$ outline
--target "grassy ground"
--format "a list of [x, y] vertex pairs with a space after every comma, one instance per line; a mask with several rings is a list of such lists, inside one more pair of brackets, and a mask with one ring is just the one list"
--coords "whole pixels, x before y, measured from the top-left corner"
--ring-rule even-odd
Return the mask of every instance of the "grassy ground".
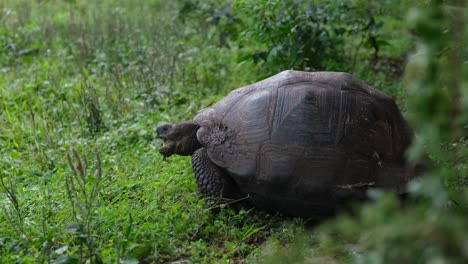
[[[154, 130], [158, 122], [189, 120], [201, 108], [215, 102], [231, 90], [254, 81], [262, 70], [251, 63], [237, 64], [238, 49], [234, 46], [229, 50], [209, 46], [202, 36], [180, 22], [177, 3], [154, 0], [55, 1], [5, 0], [0, 3], [0, 146], [0, 208], [0, 258], [2, 263], [93, 263], [236, 262], [257, 262], [263, 244], [285, 245], [304, 229], [304, 220], [271, 215], [256, 211], [242, 211], [238, 214], [225, 208], [218, 214], [211, 214], [208, 206], [200, 197], [194, 181], [189, 158], [173, 158], [164, 163], [158, 152], [161, 142], [155, 139]], [[391, 63], [365, 61], [355, 69], [356, 75], [401, 99], [401, 84], [385, 77]], [[401, 61], [411, 44], [401, 38], [389, 44], [399, 49], [384, 48], [382, 54], [397, 66], [390, 68], [396, 79], [400, 77]], [[387, 18], [388, 25], [383, 32], [390, 36], [399, 30], [399, 19]]]
[[[228, 55], [185, 45], [183, 28], [176, 21], [177, 9], [164, 1], [46, 1], [3, 1], [1, 5], [0, 52], [0, 118], [0, 170], [1, 174], [0, 255], [3, 263], [31, 263], [42, 262], [73, 263], [87, 259], [93, 262], [116, 263], [183, 261], [206, 262], [225, 259], [242, 259], [258, 250], [259, 245], [272, 236], [286, 241], [294, 229], [302, 228], [300, 219], [287, 219], [256, 212], [242, 212], [238, 214], [225, 209], [213, 216], [198, 194], [188, 158], [174, 158], [164, 163], [157, 150], [162, 142], [155, 140], [154, 130], [158, 122], [191, 119], [200, 108], [217, 100], [228, 91], [245, 83], [244, 79], [236, 79], [246, 70], [238, 69], [238, 75], [230, 76], [226, 69], [233, 66], [222, 63], [203, 65], [202, 59], [210, 58], [220, 62]], [[227, 63], [236, 64], [232, 58], [226, 58]]]

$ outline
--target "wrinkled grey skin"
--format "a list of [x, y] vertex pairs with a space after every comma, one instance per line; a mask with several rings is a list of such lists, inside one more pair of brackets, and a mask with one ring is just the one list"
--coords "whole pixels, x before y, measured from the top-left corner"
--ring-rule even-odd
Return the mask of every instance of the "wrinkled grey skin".
[[196, 149], [200, 148], [200, 144], [197, 139], [196, 134], [199, 126], [191, 122], [182, 122], [177, 124], [167, 123], [163, 123], [158, 125], [156, 131], [158, 138], [163, 140], [163, 147], [159, 151], [164, 157], [168, 157], [174, 154], [185, 156], [194, 154], [193, 153]]

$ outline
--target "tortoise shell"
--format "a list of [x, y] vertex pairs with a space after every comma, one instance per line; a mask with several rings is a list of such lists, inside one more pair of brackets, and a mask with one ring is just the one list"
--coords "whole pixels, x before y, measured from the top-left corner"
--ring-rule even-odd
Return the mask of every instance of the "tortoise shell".
[[402, 116], [393, 99], [380, 91], [346, 73], [332, 72], [314, 72], [284, 71], [260, 82], [234, 90], [219, 102], [199, 112], [193, 121], [200, 127], [197, 133], [198, 140], [206, 149], [210, 160], [228, 173], [244, 193], [251, 195], [257, 200], [268, 199], [268, 205], [273, 201], [283, 202], [288, 199], [310, 200], [308, 196], [319, 195], [325, 199], [331, 195], [361, 192], [368, 186], [392, 188], [400, 192], [411, 176], [404, 172], [404, 152], [412, 141], [413, 133]]

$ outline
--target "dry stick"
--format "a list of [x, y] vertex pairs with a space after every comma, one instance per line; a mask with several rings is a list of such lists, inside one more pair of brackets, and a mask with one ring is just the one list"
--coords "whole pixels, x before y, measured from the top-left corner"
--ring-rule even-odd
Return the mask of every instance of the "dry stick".
[[97, 176], [95, 182], [91, 191], [91, 197], [92, 201], [97, 195], [98, 191], [98, 186], [102, 178], [102, 177], [101, 159], [99, 153], [97, 153], [97, 165], [96, 163], [97, 171]]
[[80, 157], [76, 149], [72, 148], [72, 153], [73, 153], [75, 158], [77, 161], [77, 166], [76, 168], [78, 172], [78, 174], [75, 174], [78, 183], [82, 193], [86, 199], [87, 194], [86, 191], [86, 185], [85, 170], [86, 168], [84, 167]]
[[75, 204], [75, 200], [73, 196], [72, 191], [71, 184], [69, 182], [68, 176], [66, 176], [65, 179], [67, 195], [70, 202], [72, 206], [71, 205], [73, 215], [77, 221], [77, 213], [75, 209], [76, 205]]
[[97, 161], [96, 165], [97, 169], [97, 174], [90, 193], [89, 200], [89, 204], [87, 205], [87, 209], [86, 216], [88, 228], [88, 232], [90, 232], [89, 223], [90, 225], [91, 214], [92, 208], [92, 204], [98, 193], [99, 189], [99, 184], [102, 178], [101, 158], [100, 157], [99, 153], [97, 153]]
[[[79, 221], [75, 208], [77, 205], [79, 212], [83, 214], [83, 218], [81, 222], [83, 223], [83, 230], [86, 234], [86, 238], [85, 243], [88, 249], [86, 252], [80, 247], [80, 255], [82, 259], [85, 253], [89, 258], [91, 262], [89, 263], [95, 263], [96, 254], [94, 251], [94, 243], [91, 237], [91, 227], [90, 229], [91, 221], [92, 203], [98, 192], [98, 186], [102, 178], [102, 162], [99, 153], [97, 155], [97, 176], [89, 195], [86, 189], [87, 179], [86, 179], [88, 167], [88, 163], [86, 157], [81, 158], [77, 150], [73, 148], [72, 149], [73, 156], [77, 161], [76, 167], [72, 162], [70, 154], [67, 152], [67, 159], [74, 175], [65, 178], [68, 197], [72, 203], [72, 209], [76, 220]], [[75, 180], [77, 181], [81, 192], [84, 196], [84, 211], [79, 200], [77, 190], [75, 186]]]
[[78, 214], [76, 210], [76, 207], [80, 207], [80, 206], [76, 201], [73, 194], [75, 192], [73, 191], [74, 187], [70, 187], [74, 185], [70, 183], [70, 179], [66, 175], [65, 179], [67, 194], [69, 200], [71, 204], [71, 207], [73, 215], [76, 221], [78, 222]]
[[226, 206], [231, 204], [239, 202], [247, 199], [250, 198], [250, 194], [248, 194], [248, 195], [244, 197], [239, 199], [233, 200], [229, 202], [217, 205], [215, 205], [207, 209], [207, 211], [218, 208], [221, 208], [222, 206]]
[[[67, 190], [68, 195], [71, 203], [72, 203], [72, 207], [75, 218], [78, 220], [77, 215], [74, 207], [78, 207], [81, 212], [82, 210], [81, 206], [78, 202], [78, 199], [76, 195], [77, 192], [74, 181], [72, 176], [66, 176], [65, 178]], [[76, 169], [71, 160], [69, 153], [67, 153], [67, 159], [72, 170], [73, 174], [76, 178], [77, 176], [78, 178]]]
[[461, 155], [451, 162], [452, 166], [454, 166], [465, 159], [468, 159], [468, 153], [464, 154]]
[[[19, 233], [22, 234], [23, 232], [23, 217], [20, 208], [18, 199], [16, 194], [14, 190], [16, 186], [13, 186], [13, 184], [10, 179], [10, 188], [7, 187], [4, 181], [4, 177], [2, 175], [0, 178], [0, 184], [2, 188], [3, 188], [5, 192], [7, 197], [13, 205], [15, 209], [18, 220], [19, 227], [21, 232]], [[4, 207], [6, 214], [10, 221], [10, 217], [11, 217], [7, 212], [6, 207]], [[14, 222], [9, 221], [12, 223]]]
[[359, 183], [343, 185], [336, 185], [334, 186], [340, 188], [345, 189], [350, 189], [363, 187], [368, 186], [374, 186], [375, 184], [375, 182], [361, 182]]
[[364, 41], [364, 37], [363, 37], [360, 42], [354, 54], [353, 59], [352, 69], [354, 73], [356, 67], [357, 57], [358, 53], [362, 46]]
[[176, 66], [175, 67], [176, 63], [176, 56], [172, 56], [171, 64], [170, 75], [170, 89], [173, 90], [174, 82], [174, 74]]
[[14, 223], [15, 222], [5, 206], [2, 207], [7, 218], [8, 222], [10, 222], [10, 225], [18, 235], [19, 236], [21, 236], [23, 234], [22, 229], [22, 225], [20, 221], [19, 224], [19, 230], [17, 227]]

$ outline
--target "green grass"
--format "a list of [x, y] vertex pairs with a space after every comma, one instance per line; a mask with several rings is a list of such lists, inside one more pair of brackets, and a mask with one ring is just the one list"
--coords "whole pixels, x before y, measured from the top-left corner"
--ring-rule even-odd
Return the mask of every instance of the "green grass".
[[[180, 260], [207, 262], [253, 258], [263, 242], [272, 236], [286, 241], [294, 229], [301, 228], [301, 220], [288, 219], [259, 212], [235, 212], [225, 209], [214, 215], [198, 193], [188, 158], [172, 158], [165, 163], [157, 151], [161, 143], [155, 139], [154, 130], [159, 121], [177, 121], [191, 119], [200, 108], [216, 101], [229, 90], [247, 83], [249, 69], [235, 69], [235, 58], [221, 51], [197, 48], [184, 41], [184, 28], [177, 21], [177, 7], [162, 1], [45, 1], [5, 1], [0, 5], [1, 19], [4, 26], [0, 30], [0, 91], [0, 144], [2, 151], [0, 155], [1, 189], [0, 210], [0, 258], [2, 263], [81, 263], [85, 261], [111, 263], [162, 262]], [[78, 162], [86, 163], [88, 168], [79, 169]], [[213, 62], [202, 62], [209, 57]], [[230, 75], [235, 70], [239, 75]]]
[[[306, 254], [297, 250], [305, 245], [294, 238], [305, 232], [305, 220], [272, 215], [257, 210], [236, 212], [225, 208], [215, 215], [198, 193], [188, 157], [175, 157], [163, 162], [158, 150], [162, 143], [155, 138], [154, 129], [160, 121], [191, 120], [198, 110], [217, 101], [231, 90], [253, 82], [266, 72], [251, 62], [237, 63], [244, 47], [222, 47], [212, 43], [213, 28], [201, 29], [193, 25], [182, 23], [179, 14], [180, 2], [145, 0], [59, 1], [5, 0], [0, 5], [0, 180], [0, 263], [164, 263], [178, 261], [182, 263], [253, 263], [274, 258], [292, 261], [303, 259]], [[403, 101], [401, 81], [386, 74], [396, 69], [381, 62], [373, 64], [366, 55], [369, 50], [363, 49], [354, 74]], [[393, 39], [382, 51], [382, 57], [389, 58], [404, 56], [411, 44], [399, 34], [402, 24], [398, 19], [386, 16], [383, 37]], [[347, 261], [349, 254], [334, 255], [333, 246], [325, 243], [319, 244], [315, 233], [311, 233], [315, 261], [330, 259]], [[280, 251], [283, 256], [271, 254]]]

